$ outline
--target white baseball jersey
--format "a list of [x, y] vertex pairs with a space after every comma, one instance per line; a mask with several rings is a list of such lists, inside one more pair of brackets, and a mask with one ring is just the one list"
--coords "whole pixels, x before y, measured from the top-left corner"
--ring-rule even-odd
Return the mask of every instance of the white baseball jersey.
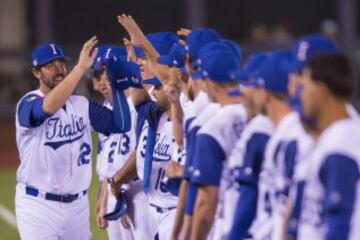
[[[256, 172], [259, 173], [262, 162], [257, 162], [261, 159], [257, 159], [260, 150], [256, 149], [259, 144], [260, 144], [270, 137], [273, 131], [273, 124], [269, 118], [261, 114], [259, 114], [249, 121], [244, 130], [240, 138], [237, 142], [228, 160], [231, 173], [225, 194], [224, 207], [224, 222], [225, 234], [228, 234], [232, 225], [236, 207], [239, 198], [238, 181], [247, 183], [249, 178], [253, 179]], [[253, 148], [257, 150], [256, 152], [252, 151]]]
[[91, 128], [89, 116], [89, 102], [85, 97], [72, 95], [66, 102], [63, 108], [59, 109], [56, 113], [49, 117], [41, 124], [35, 127], [27, 127], [20, 123], [23, 119], [18, 115], [20, 102], [25, 101], [30, 102], [38, 98], [45, 97], [39, 89], [28, 93], [20, 100], [17, 106], [16, 117], [16, 136], [20, 157], [20, 165], [17, 172], [17, 181], [27, 185], [33, 186], [47, 192], [60, 194], [77, 193], [84, 191], [89, 187], [91, 180], [92, 173], [91, 158], [92, 147], [91, 136]]
[[360, 234], [359, 221], [360, 223], [360, 211], [358, 207], [360, 196], [359, 190], [360, 168], [360, 151], [359, 147], [360, 135], [360, 121], [348, 118], [337, 121], [329, 126], [320, 136], [307, 167], [307, 178], [302, 205], [302, 209], [298, 235], [298, 239], [326, 239], [330, 236], [334, 239], [349, 239], [354, 240], [359, 238]]
[[275, 200], [272, 208], [273, 213], [274, 227], [272, 233], [272, 239], [280, 239], [284, 231], [283, 227], [284, 227], [285, 216], [287, 209], [287, 201], [290, 189], [294, 184], [294, 174], [298, 165], [303, 161], [308, 158], [312, 151], [314, 146], [314, 141], [311, 136], [306, 133], [302, 125], [299, 115], [293, 111], [294, 121], [290, 130], [284, 130], [281, 140], [275, 151], [275, 154], [273, 158], [273, 166], [275, 169]]
[[177, 205], [178, 197], [170, 193], [162, 180], [165, 176], [165, 168], [168, 162], [173, 160], [177, 161], [176, 156], [173, 155], [174, 151], [176, 152], [177, 148], [172, 132], [172, 123], [165, 112], [161, 117], [158, 126], [156, 134], [156, 140], [153, 153], [152, 170], [151, 174], [149, 198], [149, 202], [159, 207], [166, 208], [176, 207]]
[[[236, 143], [241, 136], [247, 121], [247, 114], [243, 104], [231, 104], [223, 107], [198, 131], [197, 135], [195, 155], [194, 166], [194, 170], [192, 174], [192, 181], [199, 184], [219, 186], [219, 200], [217, 209], [215, 225], [218, 225], [216, 221], [222, 221], [223, 215], [223, 195], [225, 191], [225, 187], [229, 177], [228, 158]], [[223, 235], [222, 229], [215, 229], [209, 234], [216, 238]]]
[[265, 158], [261, 169], [259, 181], [259, 188], [257, 208], [257, 212], [255, 220], [250, 230], [250, 232], [255, 239], [271, 239], [272, 231], [274, 223], [273, 212], [272, 208], [276, 202], [275, 198], [276, 194], [276, 190], [275, 186], [276, 182], [276, 175], [278, 174], [274, 165], [274, 156], [279, 152], [278, 148], [285, 135], [288, 133], [291, 128], [295, 126], [298, 121], [298, 114], [290, 113], [283, 117], [276, 127], [272, 135], [267, 144], [265, 152]]
[[[97, 173], [99, 176], [100, 181], [111, 177], [120, 169], [121, 169], [128, 159], [129, 155], [135, 148], [135, 144], [136, 139], [135, 130], [137, 115], [136, 111], [133, 105], [131, 98], [128, 98], [128, 104], [130, 109], [131, 119], [131, 123], [132, 127], [131, 130], [125, 133], [113, 134], [106, 136], [103, 134], [99, 133], [99, 137], [98, 152], [96, 166]], [[112, 110], [112, 106], [110, 102], [105, 102], [104, 106]]]

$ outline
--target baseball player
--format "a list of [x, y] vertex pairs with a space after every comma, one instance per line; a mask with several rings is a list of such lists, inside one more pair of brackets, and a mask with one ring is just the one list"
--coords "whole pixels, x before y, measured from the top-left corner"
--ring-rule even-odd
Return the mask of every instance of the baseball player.
[[[303, 37], [294, 45], [293, 54], [294, 59], [290, 68], [293, 72], [290, 76], [290, 80], [295, 82], [300, 83], [306, 61], [320, 54], [329, 53], [339, 53], [339, 48], [331, 40], [321, 35], [315, 34], [313, 35], [308, 35]], [[305, 180], [307, 176], [307, 169], [312, 156], [311, 153], [307, 156], [300, 152], [301, 148], [298, 148], [298, 154], [304, 158], [295, 166], [293, 184], [291, 191], [293, 193], [289, 200], [288, 207], [291, 213], [287, 213], [290, 219], [288, 220], [287, 227], [287, 234], [293, 238], [297, 238], [298, 223], [300, 212]], [[308, 119], [304, 116], [299, 92], [295, 90], [295, 99], [298, 103], [296, 108], [303, 120], [302, 123], [311, 135], [312, 134], [316, 139], [318, 136], [318, 132], [313, 129], [314, 120]], [[351, 104], [347, 103], [346, 107], [350, 117], [358, 119], [358, 114]], [[303, 143], [300, 138], [297, 142]], [[305, 45], [307, 49], [303, 49]]]
[[[147, 194], [150, 203], [152, 214], [157, 226], [159, 239], [166, 239], [170, 238], [171, 231], [175, 216], [177, 203], [177, 197], [174, 193], [171, 184], [172, 181], [164, 182], [165, 172], [168, 162], [174, 160], [173, 152], [176, 146], [172, 131], [172, 124], [170, 118], [170, 105], [164, 91], [162, 90], [163, 86], [159, 79], [153, 77], [145, 80], [142, 83], [153, 85], [152, 93], [157, 102], [150, 101], [149, 97], [146, 91], [142, 90], [138, 90], [132, 94], [133, 101], [138, 114], [138, 138], [136, 166], [139, 177], [143, 179], [144, 190]], [[170, 49], [174, 43], [178, 41], [177, 36], [170, 33], [165, 32], [148, 36], [149, 40], [142, 39], [146, 45], [148, 40], [149, 48], [155, 47], [156, 54], [164, 55], [169, 53]], [[150, 67], [150, 55], [147, 47], [143, 47], [146, 57], [141, 63], [141, 69], [148, 71]], [[128, 30], [133, 42], [134, 41], [131, 30], [127, 24], [130, 19], [127, 15], [119, 18], [120, 23]]]
[[[357, 143], [360, 136], [358, 119], [351, 118], [346, 108], [353, 89], [353, 81], [352, 70], [347, 58], [339, 54], [324, 54], [315, 56], [309, 60], [302, 76], [302, 89], [301, 100], [303, 105], [304, 115], [315, 120], [315, 126], [320, 134], [309, 164], [302, 205], [301, 218], [299, 226], [298, 239], [357, 239], [359, 235], [359, 214], [356, 205], [359, 198], [358, 194], [360, 154]], [[351, 141], [348, 140], [351, 135]]]
[[228, 235], [227, 239], [243, 239], [247, 237], [249, 229], [255, 217], [256, 211], [256, 204], [253, 203], [257, 201], [259, 176], [264, 157], [266, 145], [273, 131], [273, 125], [270, 119], [264, 115], [264, 109], [257, 105], [254, 99], [256, 90], [248, 83], [252, 81], [251, 78], [256, 72], [259, 66], [267, 59], [267, 53], [255, 53], [250, 56], [245, 69], [232, 73], [232, 77], [240, 82], [240, 90], [229, 93], [236, 96], [244, 94], [244, 102], [249, 120], [245, 128], [241, 137], [232, 152], [229, 158], [229, 163], [230, 175], [225, 195], [224, 213], [225, 225], [224, 236]]
[[[141, 209], [141, 205], [135, 206], [133, 199], [138, 194], [142, 194], [140, 182], [131, 182], [130, 189], [126, 192], [129, 203], [129, 211], [132, 217], [130, 222], [127, 214], [121, 218], [122, 225], [117, 221], [107, 221], [104, 215], [114, 209], [116, 204], [116, 199], [109, 191], [108, 184], [106, 180], [114, 175], [118, 170], [122, 168], [135, 148], [135, 132], [134, 128], [136, 125], [136, 112], [130, 98], [127, 98], [130, 109], [131, 119], [131, 130], [125, 133], [117, 134], [111, 134], [109, 137], [99, 133], [99, 147], [96, 166], [101, 184], [101, 193], [98, 200], [99, 206], [96, 212], [96, 218], [98, 226], [103, 229], [106, 228], [108, 233], [109, 239], [134, 239], [136, 235], [133, 225], [138, 225], [142, 223], [135, 222], [136, 218], [135, 216]], [[93, 82], [97, 89], [103, 96], [105, 100], [104, 104], [107, 108], [112, 109], [112, 96], [110, 84], [107, 73], [105, 62], [111, 57], [122, 58], [126, 59], [126, 52], [125, 48], [108, 46], [98, 47], [98, 54], [93, 65], [93, 69], [94, 73]]]
[[270, 119], [274, 127], [274, 131], [267, 143], [264, 158], [259, 176], [257, 206], [256, 213], [256, 217], [251, 227], [250, 232], [254, 239], [271, 239], [272, 231], [274, 227], [273, 209], [275, 205], [276, 189], [275, 187], [277, 174], [284, 174], [277, 171], [276, 164], [284, 164], [283, 159], [279, 163], [274, 160], [284, 155], [280, 154], [281, 140], [293, 126], [296, 121], [297, 117], [293, 115], [290, 107], [287, 102], [287, 94], [288, 78], [287, 73], [283, 67], [284, 62], [286, 63], [290, 58], [290, 53], [287, 51], [276, 51], [269, 55], [259, 68], [252, 82], [257, 86], [254, 98], [256, 103]]
[[198, 190], [193, 218], [193, 227], [191, 235], [191, 239], [205, 239], [210, 231], [218, 204], [219, 195], [219, 190], [222, 174], [226, 172], [226, 160], [234, 146], [235, 143], [240, 137], [247, 120], [246, 112], [243, 105], [228, 96], [227, 92], [237, 86], [237, 83], [230, 79], [228, 72], [239, 68], [239, 63], [233, 53], [227, 50], [219, 49], [214, 50], [206, 52], [200, 56], [200, 71], [205, 79], [206, 90], [211, 100], [217, 102], [222, 106], [219, 112], [214, 116], [198, 131], [195, 144], [194, 169], [192, 173], [192, 181], [198, 185]]
[[33, 51], [32, 58], [33, 74], [39, 81], [39, 89], [30, 92], [20, 99], [16, 109], [16, 136], [20, 159], [20, 165], [17, 172], [17, 181], [15, 202], [17, 220], [21, 239], [33, 239], [35, 235], [37, 239], [90, 239], [89, 220], [89, 209], [87, 195], [87, 189], [90, 183], [92, 170], [91, 163], [91, 129], [105, 134], [127, 132], [130, 128], [130, 113], [122, 110], [119, 106], [128, 104], [126, 100], [119, 83], [112, 83], [114, 104], [113, 111], [101, 106], [73, 93], [84, 72], [92, 65], [97, 52], [94, 48], [98, 40], [94, 37], [85, 43], [81, 51], [78, 62], [70, 73], [66, 73], [65, 57], [62, 49], [57, 44], [44, 44], [39, 46]]

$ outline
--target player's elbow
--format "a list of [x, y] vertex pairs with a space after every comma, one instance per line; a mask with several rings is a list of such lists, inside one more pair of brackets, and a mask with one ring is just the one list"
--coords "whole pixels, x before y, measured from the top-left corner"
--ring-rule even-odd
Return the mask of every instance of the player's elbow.
[[47, 115], [51, 115], [55, 114], [58, 109], [52, 104], [45, 100], [44, 100], [42, 104], [42, 111]]

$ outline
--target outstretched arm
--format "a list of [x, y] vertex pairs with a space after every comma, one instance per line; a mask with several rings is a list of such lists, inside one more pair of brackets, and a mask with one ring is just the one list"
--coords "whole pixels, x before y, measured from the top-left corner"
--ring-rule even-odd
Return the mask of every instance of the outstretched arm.
[[169, 73], [168, 75], [169, 67], [158, 64], [157, 61], [159, 54], [147, 38], [139, 26], [133, 18], [129, 15], [122, 14], [118, 16], [118, 22], [123, 26], [130, 36], [131, 40], [131, 44], [136, 47], [139, 47], [143, 49], [148, 59], [149, 63], [150, 70], [162, 83], [164, 86], [169, 80]]
[[94, 36], [84, 44], [80, 54], [78, 62], [74, 68], [65, 78], [65, 79], [61, 82], [44, 97], [42, 107], [43, 110], [46, 114], [51, 115], [55, 113], [63, 106], [75, 89], [85, 71], [91, 66], [97, 53], [97, 49], [93, 49], [98, 41], [96, 36]]

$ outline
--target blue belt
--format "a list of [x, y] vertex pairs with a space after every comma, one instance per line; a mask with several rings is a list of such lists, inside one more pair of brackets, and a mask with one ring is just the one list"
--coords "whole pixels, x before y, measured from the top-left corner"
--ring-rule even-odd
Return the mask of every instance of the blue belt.
[[[82, 193], [82, 196], [86, 195], [87, 191], [88, 190], [85, 190], [80, 193], [75, 194], [71, 194], [61, 195], [50, 193], [45, 193], [44, 198], [44, 199], [52, 201], [56, 201], [66, 203], [70, 203], [77, 199]], [[26, 189], [26, 194], [31, 196], [38, 197], [40, 192], [38, 189], [32, 187], [26, 186], [25, 191]]]
[[174, 209], [176, 209], [176, 207], [164, 208], [160, 207], [150, 203], [150, 206], [154, 207], [158, 213], [164, 213]]

